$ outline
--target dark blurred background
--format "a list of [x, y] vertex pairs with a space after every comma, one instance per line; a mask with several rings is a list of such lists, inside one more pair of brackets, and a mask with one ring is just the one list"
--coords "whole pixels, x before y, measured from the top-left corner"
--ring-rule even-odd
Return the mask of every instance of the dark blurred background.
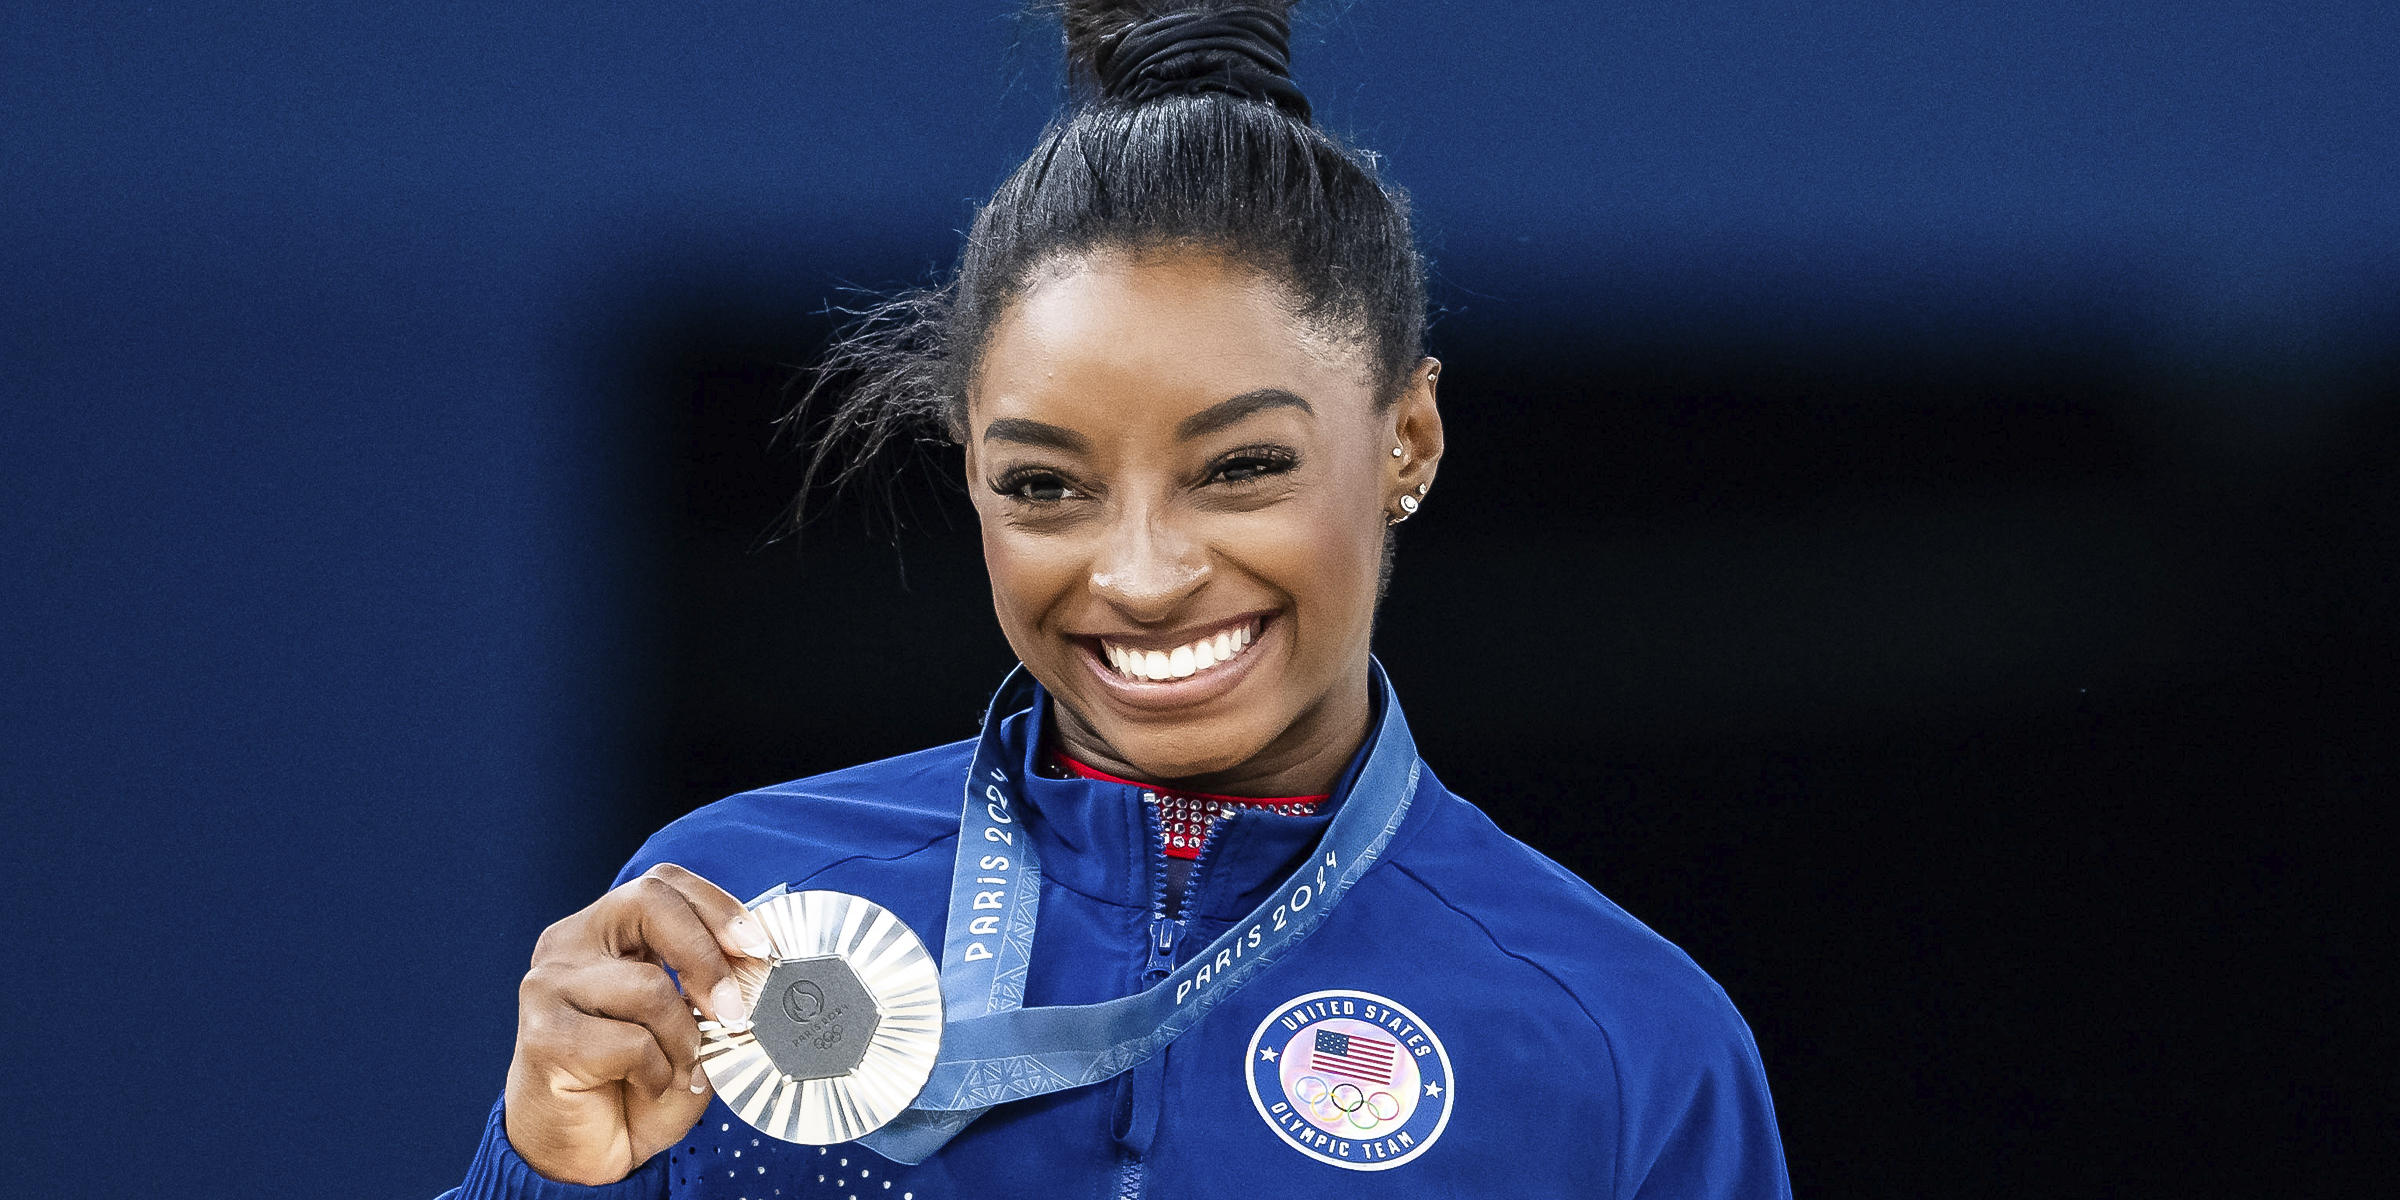
[[[1415, 197], [1437, 274], [1450, 455], [1427, 511], [1408, 526], [1378, 647], [1443, 778], [1693, 954], [1752, 1021], [1775, 1088], [1795, 1186], [1803, 1195], [2375, 1195], [2395, 1168], [2389, 836], [2371, 833], [2400, 788], [2391, 687], [2400, 587], [2400, 9], [2371, 3], [1853, 5], [1366, 1], [1305, 6], [1297, 68], [1326, 125], [1376, 150]], [[800, 470], [770, 423], [845, 304], [941, 271], [968, 218], [1058, 101], [1053, 30], [1004, 3], [538, 3], [506, 6], [17, 4], [0, 16], [1, 507], [9, 564], [0, 581], [0, 889], [10, 956], [0, 1193], [432, 1196], [461, 1177], [509, 1054], [516, 978], [539, 928], [592, 898], [650, 828], [723, 793], [962, 736], [1005, 666], [964, 505], [933, 451], [894, 509], [831, 507], [797, 547], [768, 541]]]

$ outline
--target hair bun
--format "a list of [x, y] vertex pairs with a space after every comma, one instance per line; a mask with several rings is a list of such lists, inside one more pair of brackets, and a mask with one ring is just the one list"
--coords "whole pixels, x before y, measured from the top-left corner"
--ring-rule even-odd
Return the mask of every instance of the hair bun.
[[1236, 5], [1213, 10], [1170, 13], [1138, 21], [1097, 39], [1091, 64], [1103, 103], [1139, 104], [1162, 96], [1220, 94], [1271, 104], [1304, 124], [1312, 118], [1310, 105], [1289, 75], [1289, 23], [1280, 10], [1252, 5]]

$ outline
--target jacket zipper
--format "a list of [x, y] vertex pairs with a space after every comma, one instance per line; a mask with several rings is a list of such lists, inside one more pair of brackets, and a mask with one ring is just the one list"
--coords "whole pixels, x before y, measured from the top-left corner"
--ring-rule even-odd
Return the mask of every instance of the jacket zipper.
[[1151, 917], [1144, 983], [1155, 983], [1173, 971], [1175, 948], [1186, 923], [1183, 912], [1198, 889], [1218, 844], [1222, 822], [1230, 817], [1230, 812], [1210, 819], [1207, 836], [1186, 877], [1182, 900], [1173, 916], [1168, 913], [1167, 879], [1168, 871], [1161, 806], [1156, 790], [1144, 789], [1142, 796], [1155, 857], [1153, 865]]
[[[1154, 850], [1151, 914], [1147, 940], [1143, 987], [1154, 986], [1174, 971], [1176, 949], [1186, 923], [1182, 914], [1199, 886], [1221, 830], [1213, 823], [1186, 879], [1181, 903], [1176, 906], [1177, 915], [1168, 915], [1167, 880], [1168, 876], [1161, 805], [1154, 790], [1143, 791], [1143, 803]], [[1145, 1155], [1128, 1152], [1120, 1173], [1119, 1200], [1139, 1200], [1143, 1192]], [[1155, 1060], [1134, 1069], [1138, 1072], [1163, 1070], [1163, 1064]], [[1140, 1082], [1129, 1077], [1127, 1086], [1140, 1086]]]
[[1182, 921], [1154, 913], [1150, 925], [1149, 954], [1144, 977], [1145, 984], [1154, 984], [1172, 972], [1174, 965], [1174, 951], [1182, 929]]

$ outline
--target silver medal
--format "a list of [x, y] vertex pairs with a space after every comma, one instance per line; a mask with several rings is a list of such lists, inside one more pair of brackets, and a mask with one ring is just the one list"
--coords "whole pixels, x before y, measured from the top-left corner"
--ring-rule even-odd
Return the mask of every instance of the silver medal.
[[887, 910], [863, 898], [832, 890], [779, 893], [756, 904], [750, 912], [771, 938], [776, 956], [771, 966], [742, 965], [733, 975], [750, 1010], [751, 1028], [731, 1034], [716, 1022], [701, 1020], [701, 1062], [717, 1094], [743, 1120], [770, 1136], [802, 1144], [827, 1145], [851, 1141], [884, 1125], [908, 1107], [923, 1087], [938, 1057], [943, 1020], [938, 968], [913, 930]]

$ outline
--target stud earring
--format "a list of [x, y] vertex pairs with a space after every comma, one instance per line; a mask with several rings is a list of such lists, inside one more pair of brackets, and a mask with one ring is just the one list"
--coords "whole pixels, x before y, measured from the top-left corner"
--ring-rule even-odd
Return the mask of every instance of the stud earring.
[[1404, 451], [1402, 446], [1394, 446], [1391, 453], [1394, 458], [1400, 458], [1404, 457]]
[[1413, 515], [1419, 509], [1419, 503], [1415, 497], [1403, 494], [1399, 499], [1399, 503], [1405, 514]]
[[1430, 484], [1429, 483], [1422, 483], [1416, 488], [1417, 494], [1421, 497], [1429, 493]]

